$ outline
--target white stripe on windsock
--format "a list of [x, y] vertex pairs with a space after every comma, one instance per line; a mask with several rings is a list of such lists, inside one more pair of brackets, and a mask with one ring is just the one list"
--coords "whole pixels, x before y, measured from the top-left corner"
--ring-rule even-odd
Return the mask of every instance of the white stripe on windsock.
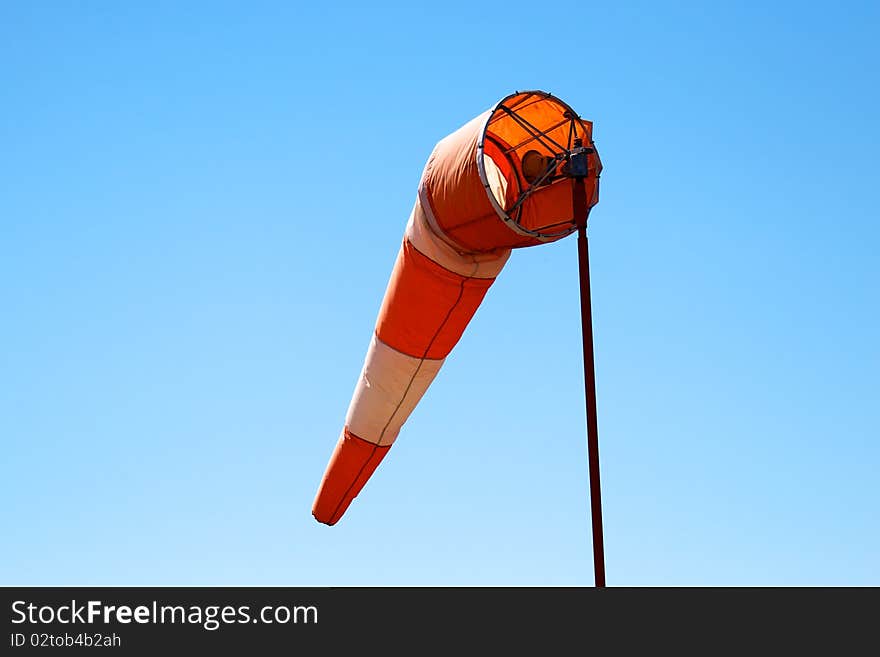
[[433, 380], [443, 364], [444, 360], [420, 359], [400, 352], [382, 342], [374, 333], [344, 422], [351, 432], [366, 441], [381, 445], [389, 445], [394, 442], [401, 428]]

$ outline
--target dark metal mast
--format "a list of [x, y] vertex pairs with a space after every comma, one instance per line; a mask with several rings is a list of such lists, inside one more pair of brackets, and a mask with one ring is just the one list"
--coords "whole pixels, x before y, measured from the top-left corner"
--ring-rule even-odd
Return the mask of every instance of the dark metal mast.
[[586, 229], [589, 209], [587, 203], [584, 179], [588, 173], [588, 153], [593, 150], [584, 147], [581, 139], [575, 139], [569, 162], [568, 175], [572, 176], [572, 194], [574, 215], [578, 234], [577, 245], [578, 251], [585, 393], [586, 407], [588, 458], [592, 527], [592, 539], [595, 587], [606, 586], [598, 445], [598, 431], [594, 355], [591, 306], [588, 238]]

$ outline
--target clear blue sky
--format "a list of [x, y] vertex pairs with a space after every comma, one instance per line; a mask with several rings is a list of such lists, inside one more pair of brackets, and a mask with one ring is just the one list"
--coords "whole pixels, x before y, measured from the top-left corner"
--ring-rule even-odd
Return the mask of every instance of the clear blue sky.
[[560, 96], [591, 121], [605, 168], [590, 233], [608, 585], [880, 585], [880, 401], [878, 391], [878, 203], [878, 5], [874, 3], [581, 3], [577, 8], [530, 3], [227, 3], [5, 2], [0, 10], [0, 488], [0, 583], [30, 585], [591, 585], [592, 578], [575, 239], [516, 252], [390, 453], [338, 526], [328, 528], [311, 518], [311, 502], [343, 421], [425, 161], [435, 142], [513, 90], [538, 88]]

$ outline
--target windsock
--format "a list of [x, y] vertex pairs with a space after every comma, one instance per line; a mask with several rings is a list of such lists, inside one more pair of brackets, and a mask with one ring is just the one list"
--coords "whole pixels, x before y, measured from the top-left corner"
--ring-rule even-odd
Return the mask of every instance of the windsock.
[[368, 349], [340, 434], [315, 497], [312, 513], [320, 523], [336, 524], [390, 450], [403, 426], [427, 390], [515, 248], [529, 247], [561, 239], [577, 229], [569, 167], [574, 148], [585, 150], [589, 173], [584, 179], [588, 210], [598, 202], [598, 179], [602, 167], [592, 139], [592, 123], [582, 119], [563, 101], [541, 90], [511, 94], [437, 143], [425, 166]]

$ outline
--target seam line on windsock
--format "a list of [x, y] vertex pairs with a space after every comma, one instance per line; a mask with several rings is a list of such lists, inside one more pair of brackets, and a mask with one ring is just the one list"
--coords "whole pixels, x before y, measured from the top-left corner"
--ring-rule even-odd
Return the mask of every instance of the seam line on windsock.
[[[412, 240], [406, 239], [407, 243], [411, 246], [413, 250], [445, 271], [458, 277], [464, 276], [465, 280], [476, 278], [475, 275], [478, 270], [479, 264], [474, 258], [476, 256], [465, 256], [471, 258], [471, 263], [474, 267], [470, 275], [461, 274], [447, 267], [433, 258], [428, 254], [421, 250], [414, 244]], [[481, 280], [494, 279], [495, 277], [491, 277], [481, 278]], [[394, 348], [392, 345], [388, 345], [389, 347]]]
[[340, 509], [362, 474], [365, 467], [372, 461], [377, 449], [388, 446], [380, 444], [388, 427], [404, 402], [411, 387], [434, 342], [460, 302], [464, 293], [465, 282], [473, 278], [473, 274], [477, 271], [478, 266], [475, 262], [473, 273], [469, 276], [462, 278], [458, 297], [449, 310], [425, 349], [423, 356], [419, 359], [419, 363], [410, 378], [402, 397], [391, 414], [382, 431], [377, 442], [363, 463], [339, 502], [330, 519], [331, 524], [337, 522]]
[[485, 216], [481, 216], [474, 219], [469, 219], [457, 224], [448, 226], [447, 230], [451, 231], [458, 230], [462, 228], [466, 227], [485, 221], [486, 217]]
[[[410, 359], [422, 361], [428, 361], [441, 362], [445, 360], [445, 358], [431, 358], [415, 356], [402, 351], [389, 344], [378, 336], [378, 333], [374, 330], [373, 334], [378, 342], [396, 354]], [[470, 278], [466, 276], [466, 280], [470, 280]]]

